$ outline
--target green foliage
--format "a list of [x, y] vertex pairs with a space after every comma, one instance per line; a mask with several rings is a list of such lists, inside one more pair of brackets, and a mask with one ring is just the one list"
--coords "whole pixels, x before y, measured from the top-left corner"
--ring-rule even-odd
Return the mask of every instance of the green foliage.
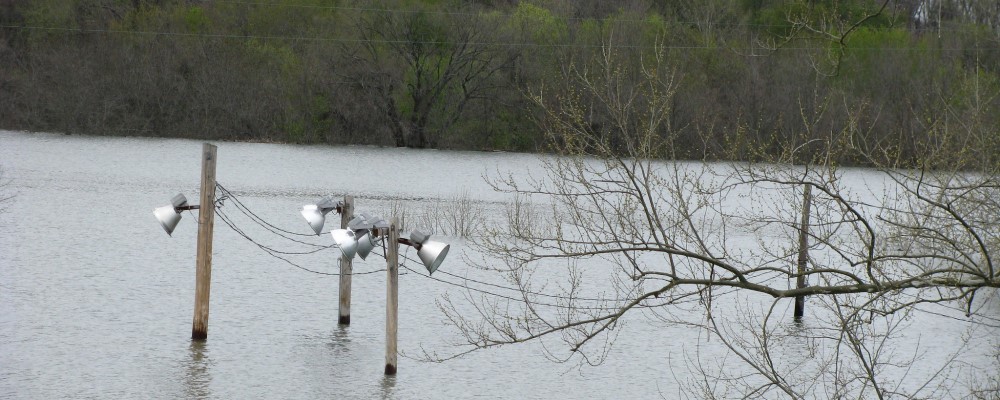
[[531, 125], [526, 123], [526, 119], [519, 113], [512, 112], [508, 110], [504, 110], [499, 112], [495, 119], [490, 123], [483, 127], [487, 138], [486, 149], [497, 150], [520, 151], [535, 151], [535, 146], [534, 130]]
[[254, 38], [245, 42], [246, 56], [250, 62], [260, 65], [272, 66], [283, 76], [296, 76], [300, 71], [300, 65], [299, 54], [294, 51], [291, 46], [272, 40], [262, 40]]
[[548, 45], [564, 43], [568, 32], [568, 28], [565, 22], [557, 17], [549, 10], [538, 6], [526, 1], [521, 1], [509, 19], [507, 28], [517, 32], [522, 32], [527, 35], [526, 39], [535, 44]]
[[285, 141], [296, 143], [321, 143], [326, 141], [324, 136], [331, 131], [333, 126], [330, 116], [331, 104], [327, 96], [321, 94], [317, 94], [305, 100], [305, 103], [296, 108], [289, 110], [290, 115], [286, 115], [283, 129], [286, 136]]
[[[282, 141], [407, 145], [399, 136], [421, 130], [428, 146], [500, 150], [536, 150], [545, 147], [537, 109], [524, 94], [542, 92], [570, 100], [578, 88], [567, 88], [568, 66], [592, 75], [606, 50], [612, 51], [621, 83], [640, 89], [650, 74], [677, 73], [677, 93], [661, 135], [677, 142], [675, 157], [765, 159], [780, 156], [810, 140], [830, 141], [846, 147], [838, 153], [849, 163], [864, 162], [859, 150], [879, 149], [889, 158], [911, 162], [936, 143], [975, 143], [975, 148], [935, 153], [995, 161], [1000, 139], [1000, 48], [996, 28], [951, 13], [938, 32], [916, 31], [899, 9], [873, 16], [882, 2], [863, 0], [714, 0], [681, 2], [662, 0], [616, 4], [554, 0], [494, 2], [371, 0], [298, 0], [294, 2], [194, 2], [182, 0], [37, 0], [12, 2], [11, 22], [44, 29], [0, 30], [0, 127], [20, 129]], [[603, 99], [594, 97], [576, 107], [587, 112], [574, 116], [611, 147], [622, 145], [614, 132], [604, 132], [615, 116], [596, 111]]]
[[642, 25], [642, 43], [657, 43], [657, 41], [666, 39], [670, 35], [672, 28], [670, 23], [660, 14], [646, 15]]
[[863, 20], [861, 27], [870, 28], [889, 28], [894, 26], [893, 14], [887, 12], [876, 15], [881, 5], [880, 2], [861, 0], [799, 0], [787, 2], [776, 2], [772, 4], [764, 5], [762, 0], [744, 0], [745, 7], [752, 11], [751, 22], [774, 37], [785, 38], [794, 32], [796, 24], [808, 25], [814, 27], [822, 27], [832, 34], [837, 34], [839, 29]]
[[[75, 18], [74, 2], [61, 0], [40, 0], [31, 2], [23, 13], [25, 26], [38, 27], [42, 29], [28, 31], [29, 43], [39, 44], [48, 40], [58, 40], [66, 36], [67, 32], [60, 30], [78, 28]], [[45, 28], [57, 28], [52, 30]]]
[[[840, 79], [855, 82], [869, 82], [876, 78], [877, 66], [885, 61], [886, 56], [911, 59], [918, 63], [932, 50], [925, 41], [919, 40], [903, 29], [889, 29], [861, 27], [851, 33], [846, 42], [846, 46], [842, 49], [838, 43], [831, 43], [832, 51], [844, 51]], [[915, 72], [909, 69], [899, 73]]]
[[873, 53], [886, 50], [904, 50], [909, 48], [913, 38], [911, 34], [905, 30], [900, 28], [883, 28], [861, 27], [853, 31], [846, 41], [847, 46], [852, 53], [861, 53], [870, 58]]
[[196, 6], [192, 6], [183, 11], [183, 16], [182, 18], [187, 32], [198, 33], [208, 32], [208, 27], [212, 24], [202, 7]]
[[30, 26], [53, 27], [64, 27], [71, 28], [75, 26], [75, 9], [73, 1], [51, 0], [39, 0], [31, 3], [29, 7], [24, 13], [25, 19], [25, 23]]

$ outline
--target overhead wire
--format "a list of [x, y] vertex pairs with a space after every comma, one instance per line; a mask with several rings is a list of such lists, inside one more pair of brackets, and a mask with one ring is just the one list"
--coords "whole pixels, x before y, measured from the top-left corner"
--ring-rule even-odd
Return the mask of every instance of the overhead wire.
[[570, 299], [584, 301], [628, 301], [628, 299], [594, 298], [576, 297], [561, 296], [529, 291], [522, 288], [518, 288], [510, 287], [477, 280], [463, 276], [450, 273], [446, 271], [438, 270], [437, 272], [456, 278], [482, 285], [503, 289], [521, 292], [531, 295], [536, 296], [563, 299]]
[[[221, 207], [226, 200], [232, 199], [234, 204], [239, 204], [236, 208], [242, 212], [254, 222], [263, 227], [272, 233], [296, 242], [302, 243], [284, 236], [278, 232], [295, 233], [280, 228], [264, 219], [252, 211], [233, 193], [220, 184], [216, 184], [223, 194], [216, 202], [218, 207], [216, 211], [224, 223], [245, 239], [264, 251], [269, 255], [282, 261], [296, 268], [315, 274], [331, 276], [338, 276], [342, 274], [317, 271], [304, 267], [284, 257], [288, 255], [309, 255], [330, 248], [336, 248], [337, 244], [333, 244], [309, 251], [297, 252], [279, 250], [259, 242], [237, 226]], [[612, 302], [623, 303], [634, 299], [598, 298], [574, 297], [549, 294], [496, 284], [461, 276], [444, 271], [437, 270], [441, 273], [464, 281], [513, 292], [526, 296], [542, 297], [571, 302], [576, 301], [599, 302]], [[523, 297], [519, 298], [490, 291], [470, 286], [466, 283], [458, 283], [422, 274], [408, 267], [406, 262], [422, 263], [409, 256], [409, 246], [405, 252], [399, 255], [401, 262], [399, 267], [438, 282], [476, 292], [513, 301], [523, 302], [530, 301]], [[563, 304], [559, 304], [531, 301], [531, 305], [587, 310], [616, 310], [620, 307], [593, 307]], [[383, 268], [377, 270], [362, 272], [355, 272], [350, 275], [364, 275], [387, 271]], [[383, 253], [375, 251], [371, 252], [385, 259], [385, 240], [381, 240]], [[639, 305], [640, 308], [654, 307], [654, 305]]]
[[[291, 266], [310, 273], [328, 276], [339, 276], [344, 274], [339, 273], [319, 271], [304, 267], [282, 256], [285, 255], [299, 253], [293, 253], [283, 252], [273, 249], [258, 242], [252, 238], [243, 231], [237, 227], [229, 219], [224, 212], [219, 212], [220, 219], [241, 236], [263, 250], [269, 255], [283, 261]], [[353, 272], [349, 275], [367, 275], [386, 271], [384, 268], [383, 269], [361, 272]]]
[[[319, 271], [304, 267], [292, 261], [285, 257], [291, 255], [304, 255], [313, 254], [326, 249], [339, 247], [335, 244], [324, 246], [313, 250], [302, 252], [296, 252], [280, 250], [274, 248], [266, 245], [254, 239], [245, 231], [239, 227], [225, 211], [223, 207], [225, 200], [232, 199], [234, 204], [240, 204], [245, 210], [244, 214], [251, 218], [254, 222], [266, 228], [271, 227], [276, 229], [267, 229], [273, 234], [288, 238], [274, 231], [277, 230], [282, 230], [258, 216], [243, 205], [232, 192], [217, 184], [217, 185], [223, 192], [223, 196], [217, 199], [216, 204], [216, 213], [222, 221], [241, 237], [253, 244], [269, 255], [284, 262], [293, 267], [313, 274], [329, 276], [339, 276], [343, 274], [336, 272], [329, 272]], [[349, 275], [367, 275], [386, 271], [386, 269], [382, 269], [362, 272], [353, 272]], [[289, 239], [297, 242], [297, 240]]]
[[461, 288], [462, 289], [512, 301], [529, 303], [533, 306], [542, 306], [569, 309], [610, 311], [620, 309], [620, 307], [601, 307], [579, 306], [573, 306], [565, 304], [558, 304], [533, 301], [529, 301], [524, 298], [518, 298], [471, 287], [470, 286], [452, 282], [434, 277], [430, 275], [424, 275], [410, 268], [404, 264], [401, 264], [400, 267], [424, 278], [432, 280], [441, 283]]
[[[349, 11], [368, 13], [406, 14], [415, 14], [438, 15], [462, 18], [473, 17], [481, 15], [480, 13], [442, 10], [398, 9], [374, 7], [359, 7], [353, 6], [331, 5], [300, 4], [285, 2], [247, 1], [225, 0], [217, 0], [212, 3], [221, 4], [230, 4], [261, 7], [280, 8], [295, 8], [317, 10], [326, 10]], [[775, 24], [771, 23], [735, 22], [701, 21], [675, 21], [657, 20], [645, 18], [641, 19], [631, 18], [615, 18], [610, 22], [623, 23], [672, 23], [684, 25], [707, 25], [727, 27], [787, 28], [794, 28], [798, 25], [790, 23]], [[926, 26], [922, 27], [911, 27], [907, 30], [925, 32], [946, 32], [956, 31], [960, 29], [948, 28], [943, 28], [939, 26]], [[593, 21], [601, 18], [587, 17], [554, 16], [555, 20], [566, 21]]]
[[[604, 48], [606, 44], [554, 43], [463, 41], [451, 41], [431, 40], [342, 38], [310, 36], [261, 35], [239, 34], [223, 34], [142, 30], [58, 27], [52, 26], [0, 24], [0, 29], [35, 30], [75, 33], [144, 35], [226, 39], [265, 40], [282, 40], [343, 43], [394, 44], [453, 45], [490, 46], [532, 48]], [[1000, 47], [943, 47], [909, 46], [853, 46], [852, 49], [890, 51], [969, 51], [1000, 50]], [[613, 48], [624, 49], [661, 49], [684, 50], [706, 50], [727, 48], [716, 45], [659, 45], [617, 44]], [[780, 46], [773, 50], [829, 50], [829, 46]], [[767, 48], [763, 46], [750, 46], [748, 47], [727, 47], [733, 50], [744, 51], [753, 51]]]
[[[296, 268], [315, 274], [331, 276], [338, 276], [342, 274], [312, 270], [302, 266], [284, 257], [288, 255], [303, 255], [312, 254], [330, 248], [338, 247], [334, 244], [305, 252], [295, 252], [279, 250], [261, 243], [249, 236], [244, 230], [240, 229], [220, 207], [217, 211], [223, 221], [239, 235], [270, 255]], [[440, 271], [449, 276], [482, 285], [514, 292], [527, 296], [543, 297], [570, 302], [577, 301], [600, 302], [627, 302], [633, 299], [590, 298], [563, 296], [530, 291], [519, 288], [510, 287], [459, 276], [445, 271]], [[216, 184], [224, 195], [217, 201], [221, 205], [225, 199], [232, 199], [234, 204], [238, 204], [237, 208], [253, 221], [272, 233], [293, 241], [303, 243], [297, 240], [288, 238], [278, 232], [295, 233], [280, 228], [273, 224], [266, 221], [247, 207], [237, 196], [220, 184]], [[427, 278], [441, 283], [492, 296], [520, 302], [528, 300], [473, 287], [465, 283], [458, 283], [426, 275]], [[532, 305], [587, 310], [616, 310], [620, 307], [598, 307], [550, 303], [531, 301]], [[418, 275], [425, 276], [407, 267], [406, 262], [420, 262], [409, 257], [409, 246], [407, 251], [399, 256], [403, 261], [399, 266]], [[364, 275], [387, 271], [383, 269], [363, 272], [353, 272], [352, 275]], [[385, 258], [384, 250], [385, 242], [383, 239], [383, 253], [372, 252], [380, 257]], [[650, 305], [639, 305], [641, 309]]]
[[[0, 28], [24, 30], [37, 30], [76, 33], [120, 34], [189, 37], [223, 39], [272, 40], [283, 40], [321, 42], [349, 43], [391, 44], [455, 45], [493, 46], [514, 47], [551, 48], [600, 48], [603, 46], [598, 44], [591, 45], [579, 44], [512, 42], [486, 42], [466, 41], [462, 42], [430, 40], [408, 40], [341, 38], [310, 36], [302, 36], [231, 34], [223, 34], [157, 31], [144, 30], [109, 29], [59, 27], [45, 26], [0, 24]], [[664, 46], [671, 49], [685, 49], [689, 50], [718, 48], [718, 46]], [[615, 48], [642, 49], [640, 48], [652, 49], [661, 47], [645, 45], [619, 45]]]
[[991, 324], [981, 321], [974, 321], [993, 328], [1000, 328], [1000, 318], [975, 313], [970, 315], [965, 311], [959, 308], [951, 306], [935, 299], [924, 299], [919, 296], [901, 291], [897, 294], [913, 299], [914, 305], [932, 305], [965, 315], [965, 319], [917, 307], [912, 308], [919, 312], [930, 314], [963, 322], [971, 322], [972, 315], [978, 318], [988, 320], [994, 322]]
[[[340, 273], [318, 271], [301, 266], [285, 257], [292, 255], [309, 255], [331, 248], [337, 248], [336, 244], [322, 246], [303, 242], [287, 237], [282, 233], [306, 236], [313, 236], [298, 233], [283, 229], [267, 221], [251, 210], [232, 192], [220, 184], [216, 184], [222, 194], [216, 201], [216, 211], [222, 221], [241, 237], [255, 245], [269, 255], [282, 261], [298, 269], [315, 274], [329, 276], [340, 276]], [[529, 303], [534, 306], [541, 306], [567, 309], [609, 311], [620, 310], [621, 307], [608, 306], [602, 307], [570, 304], [577, 301], [615, 303], [627, 303], [635, 299], [572, 297], [531, 291], [523, 288], [506, 286], [475, 279], [440, 270], [435, 272], [465, 281], [461, 283], [423, 274], [410, 268], [408, 263], [422, 263], [409, 256], [409, 246], [405, 252], [399, 255], [401, 261], [399, 268], [433, 281], [465, 290], [511, 301]], [[299, 252], [280, 250], [263, 244], [253, 238], [236, 224], [223, 208], [227, 200], [231, 200], [235, 207], [251, 220], [271, 233], [292, 241], [312, 245], [320, 248]], [[921, 312], [965, 322], [968, 320], [924, 309], [917, 309]], [[508, 295], [472, 286], [469, 283], [513, 292], [521, 296]], [[636, 308], [652, 308], [675, 303], [677, 299], [670, 299], [661, 304], [638, 304]], [[362, 272], [353, 272], [349, 275], [366, 275], [388, 271], [385, 268]], [[565, 303], [542, 302], [530, 299], [530, 297], [539, 297], [565, 301]], [[385, 259], [385, 240], [382, 240], [382, 253], [375, 251], [371, 252]], [[977, 315], [977, 317], [994, 322], [1000, 322], [1000, 319], [984, 315]], [[933, 301], [932, 304], [955, 311], [962, 311]], [[682, 295], [681, 298], [694, 296], [697, 292]], [[1000, 326], [980, 321], [980, 322], [992, 327]], [[902, 293], [913, 298], [918, 298], [914, 294]], [[722, 294], [733, 293], [734, 289]], [[404, 272], [399, 275], [409, 275]], [[689, 301], [697, 301], [696, 298]]]
[[[428, 275], [424, 275], [410, 268], [402, 263], [400, 267], [423, 277], [448, 285], [483, 294], [518, 302], [524, 302], [536, 305], [569, 309], [592, 310], [618, 310], [622, 308], [613, 306], [601, 307], [578, 305], [546, 303], [528, 299], [533, 296], [550, 298], [569, 302], [580, 301], [616, 303], [624, 304], [636, 300], [632, 298], [589, 298], [547, 294], [518, 288], [494, 284], [460, 276], [440, 270], [436, 271], [456, 278], [483, 285], [511, 291], [521, 295], [520, 298], [470, 286], [466, 283], [458, 283]], [[669, 304], [680, 304], [686, 302], [698, 301], [696, 296], [699, 292], [687, 293], [675, 298], [667, 299], [654, 298], [643, 300], [648, 301], [661, 300], [663, 304], [639, 304], [635, 308], [654, 308]], [[402, 259], [419, 264], [419, 262], [403, 254]], [[737, 290], [733, 289], [721, 294], [729, 294]], [[693, 297], [689, 300], [685, 298]]]
[[[238, 197], [223, 186], [217, 183], [217, 188], [223, 192], [225, 197], [233, 199], [237, 209], [249, 217], [253, 221], [261, 226], [286, 239], [295, 242], [312, 246], [321, 247], [329, 247], [302, 241], [285, 236], [286, 234], [296, 236], [309, 237], [320, 236], [315, 234], [301, 233], [288, 230], [279, 227], [273, 224], [268, 222], [258, 215], [250, 210], [247, 206], [240, 201]], [[324, 232], [320, 234], [330, 233]]]

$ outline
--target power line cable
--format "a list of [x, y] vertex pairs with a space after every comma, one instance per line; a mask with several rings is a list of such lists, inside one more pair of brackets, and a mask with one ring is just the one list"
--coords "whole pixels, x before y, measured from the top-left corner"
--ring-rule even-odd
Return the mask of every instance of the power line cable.
[[[477, 280], [454, 274], [439, 269], [437, 272], [467, 281], [487, 286], [508, 290], [515, 292], [528, 294], [533, 296], [546, 297], [563, 300], [572, 301], [616, 302], [629, 302], [635, 300], [631, 298], [597, 298], [575, 297], [548, 294], [526, 290], [518, 287], [512, 287], [495, 284]], [[730, 294], [737, 289], [733, 289], [719, 293], [722, 295]], [[677, 304], [676, 298], [664, 302], [671, 304]], [[692, 294], [685, 294], [678, 298], [689, 297]], [[418, 261], [407, 258], [410, 261], [416, 262]]]
[[482, 281], [469, 278], [450, 273], [446, 271], [438, 270], [437, 272], [456, 278], [482, 285], [524, 293], [536, 296], [545, 297], [568, 300], [593, 301], [612, 301], [614, 302], [629, 301], [628, 299], [610, 299], [575, 297], [562, 296], [529, 291], [524, 289], [505, 286]]
[[326, 246], [321, 246], [316, 249], [305, 251], [293, 251], [279, 250], [261, 243], [251, 238], [246, 232], [241, 229], [236, 227], [231, 218], [226, 214], [224, 210], [220, 208], [221, 209], [216, 209], [216, 213], [232, 228], [241, 236], [263, 249], [272, 254], [293, 255], [307, 255], [312, 254], [331, 248], [336, 248], [337, 244], [333, 244]]
[[422, 277], [438, 282], [457, 287], [470, 291], [484, 294], [499, 298], [506, 299], [511, 301], [528, 303], [534, 305], [568, 309], [591, 310], [609, 311], [621, 309], [619, 307], [596, 307], [574, 306], [533, 301], [528, 302], [526, 299], [513, 297], [480, 289], [469, 287], [469, 286], [444, 280], [428, 275], [422, 274], [410, 268], [404, 264], [401, 264], [400, 267]]
[[[246, 215], [251, 218], [251, 220], [280, 236], [292, 241], [312, 246], [326, 247], [310, 243], [304, 242], [284, 236], [284, 234], [307, 237], [319, 236], [320, 235], [309, 234], [296, 232], [280, 228], [273, 224], [268, 222], [258, 215], [250, 210], [238, 197], [223, 186], [217, 183], [217, 187], [224, 193], [224, 199], [232, 198], [238, 209]], [[323, 232], [321, 234], [329, 233], [329, 231]]]
[[[969, 319], [964, 319], [916, 307], [912, 307], [915, 311], [926, 313], [964, 322], [973, 322], [983, 324], [995, 328], [1000, 328], [1000, 318], [992, 317], [987, 315], [972, 313], [978, 318], [985, 319], [993, 322], [996, 324], [987, 324], [981, 321], [972, 321]], [[924, 304], [929, 304], [944, 308], [949, 310], [958, 312], [967, 316], [967, 312], [959, 308], [950, 306], [941, 301], [932, 299], [925, 299], [919, 296], [901, 291], [899, 295], [908, 297], [915, 300], [910, 304], [913, 306]]]
[[[0, 28], [24, 30], [39, 30], [78, 33], [125, 34], [138, 35], [169, 36], [224, 39], [275, 40], [309, 41], [322, 42], [352, 43], [397, 44], [454, 45], [491, 46], [533, 48], [605, 48], [605, 44], [552, 43], [453, 41], [411, 40], [367, 39], [271, 35], [245, 35], [175, 32], [110, 29], [76, 28], [41, 26], [13, 25], [0, 25]], [[946, 47], [912, 46], [887, 47], [882, 46], [860, 46], [848, 48], [860, 50], [899, 51], [919, 51], [923, 52], [944, 51], [998, 51], [1000, 47]], [[616, 49], [657, 49], [690, 50], [727, 49], [739, 51], [771, 50], [763, 46], [737, 47], [727, 47], [715, 45], [688, 45], [680, 46], [636, 45], [621, 44], [609, 46]], [[830, 50], [829, 46], [781, 46], [772, 50]]]
[[[223, 210], [217, 209], [217, 214], [224, 223], [240, 236], [252, 243], [272, 257], [279, 259], [292, 266], [301, 270], [315, 274], [329, 276], [340, 276], [340, 273], [333, 273], [313, 270], [302, 266], [284, 257], [283, 255], [296, 255], [311, 254], [325, 249], [319, 249], [308, 252], [304, 252], [300, 253], [281, 251], [262, 244], [252, 238], [244, 231], [238, 227], [233, 222]], [[384, 269], [376, 270], [362, 272], [353, 272], [349, 275], [367, 275], [387, 271]], [[336, 245], [332, 245], [328, 247], [336, 247]]]
[[[318, 271], [303, 267], [282, 256], [284, 255], [307, 255], [338, 246], [334, 244], [323, 246], [303, 242], [286, 237], [280, 232], [303, 236], [312, 236], [282, 229], [268, 222], [252, 211], [230, 191], [220, 184], [216, 184], [223, 194], [216, 201], [216, 211], [222, 221], [240, 236], [252, 243], [273, 257], [279, 259], [296, 268], [315, 274], [330, 276], [338, 276], [342, 274]], [[409, 257], [410, 246], [406, 251], [400, 255], [403, 261], [399, 267], [432, 280], [471, 291], [517, 302], [529, 302], [525, 297], [518, 298], [469, 286], [468, 282], [510, 291], [529, 296], [545, 297], [560, 300], [571, 301], [628, 302], [634, 299], [607, 299], [572, 297], [534, 292], [518, 288], [495, 284], [458, 275], [445, 271], [437, 271], [446, 275], [466, 281], [465, 285], [419, 273], [410, 268], [406, 262], [419, 262]], [[231, 199], [238, 209], [254, 222], [276, 235], [292, 241], [318, 247], [312, 251], [296, 252], [279, 250], [261, 243], [252, 238], [242, 229], [237, 226], [223, 209], [225, 201]], [[531, 301], [530, 304], [536, 305], [569, 309], [610, 311], [620, 309], [620, 307], [589, 307]], [[965, 322], [971, 321], [915, 307], [917, 311]], [[367, 275], [387, 271], [384, 268], [365, 272], [352, 272], [351, 275]], [[651, 308], [676, 303], [673, 299], [660, 305], [638, 305], [637, 308]], [[962, 311], [938, 302], [927, 302], [955, 311]], [[977, 315], [978, 317], [995, 322], [1000, 322], [1000, 319], [984, 315]], [[381, 240], [384, 253], [372, 252], [385, 259], [385, 240]], [[902, 293], [900, 294], [919, 300], [919, 296]], [[987, 324], [981, 321], [979, 323], [992, 327], [1000, 327], [1000, 325]], [[722, 294], [729, 294], [735, 290], [731, 290]], [[684, 295], [691, 296], [697, 292]]]
[[[411, 14], [423, 14], [453, 16], [462, 21], [466, 18], [484, 15], [482, 13], [433, 10], [380, 8], [374, 7], [357, 7], [330, 5], [297, 4], [284, 2], [280, 3], [257, 1], [239, 1], [217, 0], [213, 3], [222, 4], [233, 4], [262, 7], [285, 8], [296, 8], [318, 10], [354, 11], [368, 13]], [[787, 28], [794, 28], [799, 26], [791, 23], [777, 24], [770, 24], [738, 22], [737, 23], [708, 21], [676, 21], [627, 18], [610, 18], [606, 19], [587, 17], [573, 17], [553, 16], [555, 20], [566, 21], [603, 21], [619, 23], [671, 23], [683, 25], [705, 25], [729, 27]], [[912, 27], [907, 30], [925, 32], [960, 31], [955, 29], [928, 26], [926, 27]], [[663, 16], [656, 12], [655, 16]]]
[[[523, 297], [519, 298], [473, 287], [466, 284], [458, 283], [422, 274], [410, 268], [402, 263], [401, 268], [435, 281], [467, 290], [518, 302], [523, 302], [535, 305], [569, 309], [610, 311], [622, 309], [619, 307], [574, 306], [563, 304], [557, 304], [528, 300]], [[635, 299], [589, 299], [546, 294], [478, 281], [469, 279], [469, 281], [512, 291], [525, 295], [547, 297], [569, 302], [578, 300], [585, 301], [596, 301], [618, 303], [628, 303]], [[639, 304], [634, 308], [655, 308], [667, 305], [699, 301], [695, 296], [699, 292], [692, 292], [673, 299], [664, 300], [662, 304]], [[719, 295], [725, 295], [737, 291], [733, 289]], [[406, 256], [402, 257], [407, 261], [418, 262]], [[688, 297], [694, 297], [688, 300], [681, 300]], [[464, 279], [453, 274], [448, 275]], [[651, 301], [654, 299], [646, 299], [643, 301]], [[444, 272], [440, 270], [436, 272]]]

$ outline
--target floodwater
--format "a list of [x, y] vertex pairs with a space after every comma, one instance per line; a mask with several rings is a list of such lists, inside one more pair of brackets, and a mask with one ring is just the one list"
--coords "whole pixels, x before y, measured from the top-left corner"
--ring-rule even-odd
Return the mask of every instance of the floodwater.
[[[108, 138], [0, 131], [0, 166], [11, 183], [2, 189], [17, 196], [0, 215], [0, 398], [25, 399], [82, 398], [384, 398], [397, 399], [502, 398], [676, 398], [684, 394], [692, 357], [725, 353], [718, 342], [706, 341], [704, 332], [639, 318], [622, 327], [605, 363], [597, 366], [552, 362], [541, 344], [533, 343], [480, 351], [438, 364], [419, 360], [424, 349], [446, 355], [459, 337], [435, 304], [446, 294], [459, 299], [464, 290], [404, 269], [399, 281], [399, 373], [384, 377], [385, 276], [383, 259], [375, 256], [355, 261], [355, 272], [377, 271], [354, 277], [351, 325], [337, 326], [337, 277], [308, 272], [336, 273], [336, 250], [274, 257], [257, 244], [292, 253], [316, 249], [310, 245], [285, 240], [262, 228], [233, 204], [237, 199], [257, 217], [283, 229], [305, 233], [309, 231], [297, 210], [321, 196], [355, 195], [357, 209], [383, 215], [401, 207], [412, 215], [432, 212], [442, 200], [467, 195], [493, 213], [501, 208], [508, 195], [493, 191], [482, 177], [508, 173], [521, 176], [542, 171], [540, 157], [523, 154], [218, 142], [218, 182], [234, 195], [219, 210], [257, 243], [249, 241], [217, 217], [215, 224], [210, 318], [207, 342], [191, 342], [197, 222], [188, 212], [170, 238], [164, 234], [151, 212], [182, 191], [193, 205], [198, 202], [202, 141], [140, 138]], [[959, 311], [944, 309], [914, 317], [924, 333], [911, 334], [913, 345], [923, 342], [924, 360], [959, 340], [969, 325]], [[452, 253], [440, 269], [458, 275], [474, 274], [461, 256], [468, 250], [461, 238], [439, 237], [452, 243]], [[326, 236], [295, 239], [326, 246]], [[990, 348], [972, 349], [985, 358]]]

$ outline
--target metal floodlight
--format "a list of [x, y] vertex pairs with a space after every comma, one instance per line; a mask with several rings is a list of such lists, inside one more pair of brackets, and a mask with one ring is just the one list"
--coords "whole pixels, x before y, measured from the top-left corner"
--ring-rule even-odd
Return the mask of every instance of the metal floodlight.
[[428, 240], [432, 235], [429, 233], [424, 233], [422, 230], [415, 229], [410, 233], [409, 237], [411, 241], [417, 244], [422, 244]]
[[440, 242], [429, 240], [431, 235], [416, 229], [410, 232], [409, 239], [401, 239], [400, 243], [411, 245], [418, 251], [418, 256], [427, 269], [430, 275], [436, 271], [447, 255], [451, 245]]
[[348, 222], [348, 228], [357, 231], [365, 229], [369, 227], [367, 222], [367, 218], [363, 215], [357, 215]]
[[377, 233], [371, 230], [377, 229], [382, 225], [388, 227], [388, 223], [367, 213], [361, 212], [348, 222], [348, 228], [354, 232], [358, 242], [357, 253], [363, 261], [367, 257], [377, 244], [380, 239]]
[[350, 259], [354, 257], [358, 250], [358, 241], [354, 232], [347, 229], [336, 229], [331, 231], [331, 234], [335, 242], [339, 247], [345, 258]]
[[376, 216], [373, 216], [366, 212], [361, 212], [348, 222], [348, 227], [351, 229], [356, 231], [364, 229], [387, 229], [389, 226], [389, 222]]
[[370, 230], [365, 229], [360, 231], [355, 232], [358, 238], [357, 254], [364, 261], [366, 258], [374, 248], [376, 246], [378, 238], [375, 237]]
[[197, 209], [199, 206], [188, 206], [187, 200], [185, 196], [179, 193], [171, 199], [171, 204], [154, 209], [154, 215], [168, 235], [171, 236], [174, 229], [181, 219], [181, 211], [193, 209]]
[[335, 203], [330, 199], [326, 197], [320, 199], [314, 204], [305, 205], [301, 211], [302, 216], [306, 219], [307, 222], [317, 235], [320, 235], [325, 222], [325, 215], [331, 211], [336, 210], [340, 211], [342, 205], [339, 203]]
[[446, 257], [450, 247], [450, 245], [441, 242], [431, 241], [428, 240], [421, 244], [418, 249], [418, 256], [429, 272], [431, 274], [436, 271]]

